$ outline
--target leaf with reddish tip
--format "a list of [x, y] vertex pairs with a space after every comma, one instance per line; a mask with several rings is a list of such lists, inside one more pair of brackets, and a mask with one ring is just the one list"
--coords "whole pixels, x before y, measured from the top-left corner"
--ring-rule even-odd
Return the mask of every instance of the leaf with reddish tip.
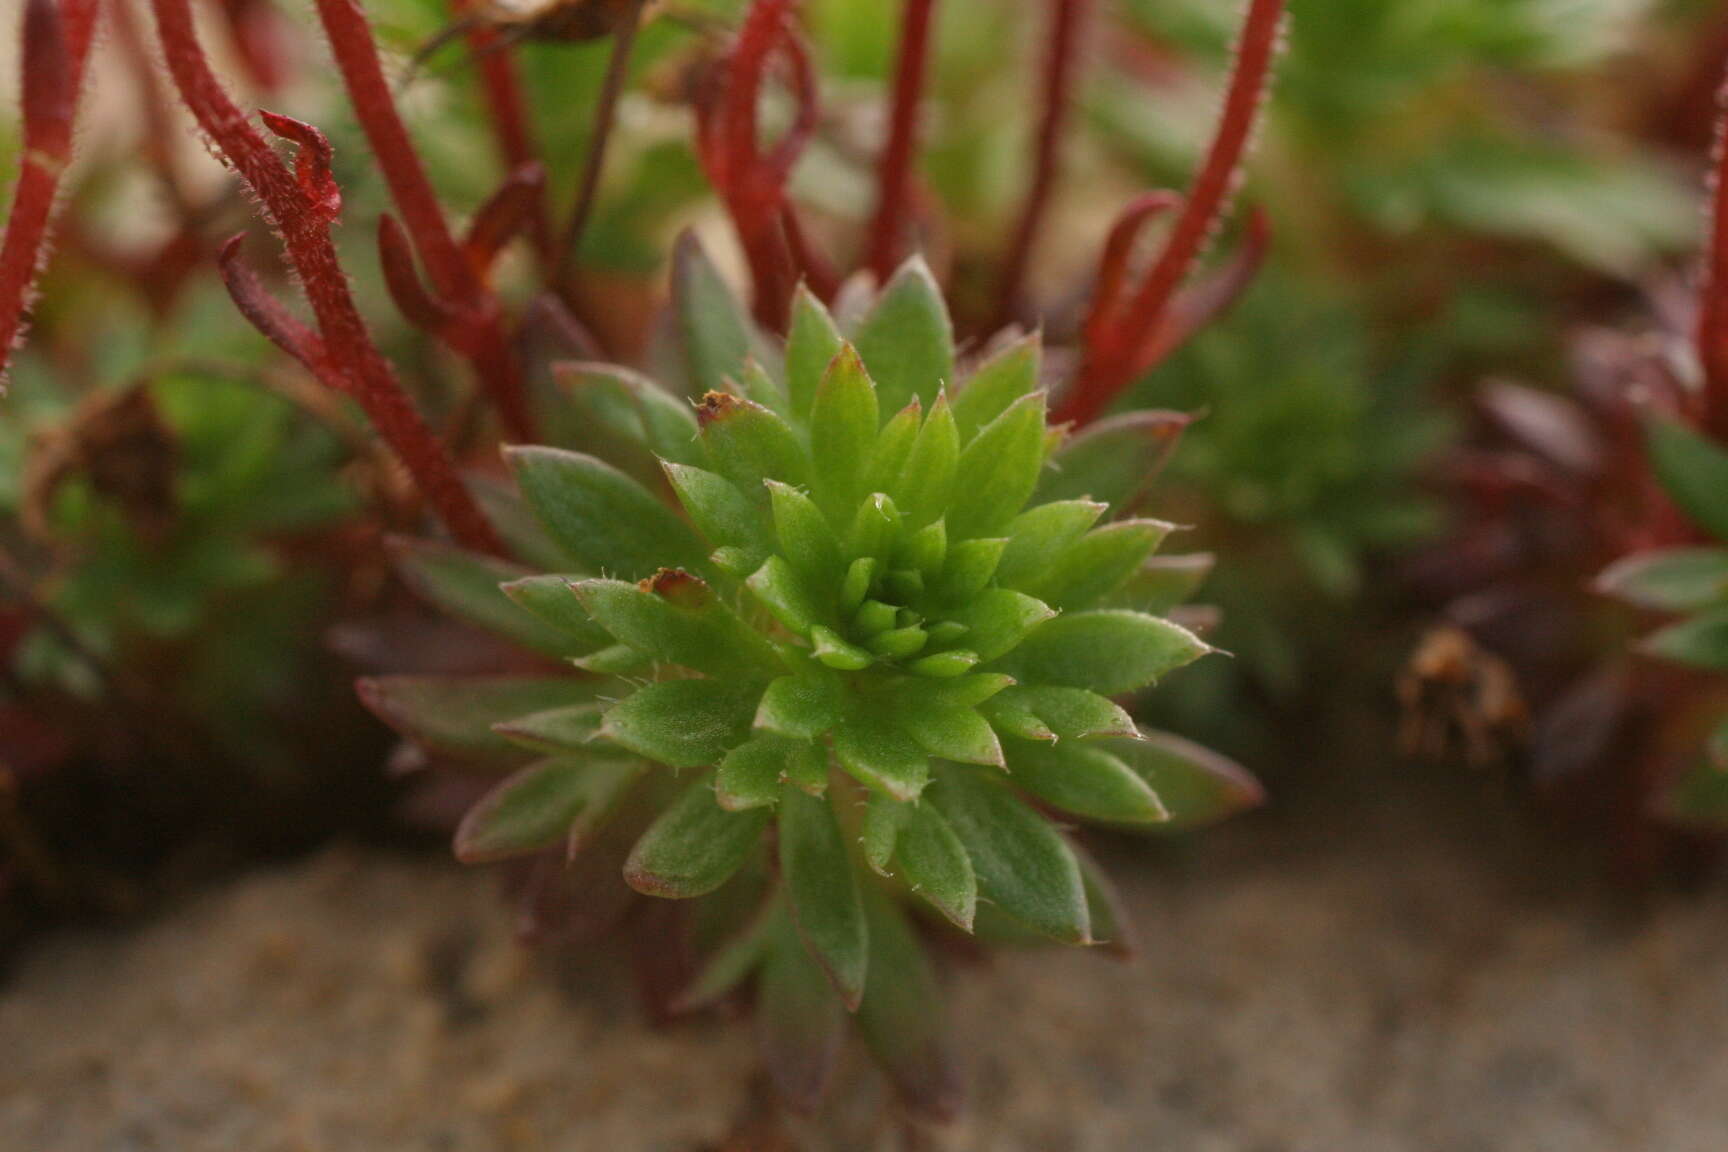
[[763, 1062], [781, 1098], [790, 1107], [805, 1114], [815, 1111], [824, 1096], [839, 1055], [845, 1029], [846, 1011], [824, 971], [811, 957], [788, 919], [782, 917], [771, 935], [760, 981], [757, 1008], [757, 1031]]
[[1108, 503], [1111, 516], [1133, 506], [1148, 489], [1170, 457], [1193, 416], [1177, 412], [1148, 410], [1129, 412], [1094, 423], [1066, 441], [1052, 455], [1036, 492], [1040, 501], [1087, 499]]
[[300, 145], [295, 157], [295, 177], [312, 211], [327, 222], [334, 222], [339, 215], [342, 203], [341, 189], [332, 172], [333, 149], [324, 133], [313, 125], [282, 114], [260, 109], [259, 115], [266, 126], [276, 135]]
[[1170, 815], [1166, 829], [1180, 830], [1205, 826], [1261, 804], [1265, 793], [1254, 777], [1233, 760], [1180, 737], [1167, 733], [1143, 729], [1141, 740], [1107, 738], [1099, 744], [1119, 758], [1154, 790]]
[[1068, 943], [1086, 943], [1090, 940], [1088, 911], [1080, 869], [1071, 851], [1052, 825], [1023, 802], [995, 775], [974, 768], [942, 767], [928, 796], [964, 845], [976, 873], [980, 894], [1004, 913], [1042, 935]]
[[662, 813], [635, 844], [623, 871], [629, 886], [646, 895], [680, 899], [701, 896], [720, 888], [760, 846], [761, 834], [768, 822], [768, 810], [759, 808], [729, 813], [716, 804], [711, 773], [696, 780]]
[[959, 1110], [961, 1093], [955, 1053], [939, 982], [908, 919], [888, 897], [870, 885], [866, 893], [871, 951], [869, 964], [872, 977], [856, 1017], [861, 1034], [906, 1104], [921, 1115], [939, 1120], [951, 1119]]
[[490, 270], [499, 252], [527, 226], [543, 195], [545, 184], [545, 170], [537, 161], [517, 166], [494, 193], [481, 206], [472, 219], [463, 242], [464, 252], [479, 274], [485, 276]]
[[241, 259], [241, 250], [246, 234], [240, 233], [231, 237], [223, 244], [218, 257], [219, 272], [230, 297], [243, 316], [272, 343], [299, 362], [316, 378], [328, 386], [346, 389], [346, 380], [329, 362], [322, 340], [270, 295], [256, 275]]
[[463, 759], [519, 762], [526, 757], [523, 750], [492, 729], [494, 724], [507, 719], [595, 700], [600, 684], [569, 678], [387, 676], [359, 680], [356, 688], [363, 703], [402, 736], [430, 751]]
[[404, 230], [394, 217], [386, 213], [380, 216], [378, 228], [378, 252], [387, 290], [396, 306], [414, 327], [457, 345], [461, 340], [456, 312], [426, 289], [416, 269], [412, 247]]
[[486, 794], [464, 817], [455, 835], [455, 856], [464, 863], [486, 863], [530, 853], [562, 841], [580, 842], [605, 820], [640, 775], [644, 767], [636, 761], [599, 760], [587, 757], [563, 757], [542, 761], [513, 774]]
[[829, 802], [788, 786], [783, 792], [779, 804], [779, 856], [792, 916], [806, 947], [824, 970], [849, 1010], [855, 1011], [864, 991], [868, 953], [867, 932], [856, 875]]

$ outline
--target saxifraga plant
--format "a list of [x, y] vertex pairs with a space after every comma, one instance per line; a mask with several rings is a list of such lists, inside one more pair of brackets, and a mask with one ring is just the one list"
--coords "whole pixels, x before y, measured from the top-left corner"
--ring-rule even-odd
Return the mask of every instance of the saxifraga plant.
[[461, 683], [397, 677], [364, 681], [361, 693], [381, 715], [436, 756], [527, 762], [470, 809], [455, 838], [466, 861], [585, 852], [617, 819], [631, 820], [623, 879], [640, 894], [695, 901], [712, 934], [695, 974], [673, 999], [692, 1009], [753, 986], [767, 1065], [787, 1100], [808, 1107], [821, 1098], [849, 1014], [906, 1099], [932, 1114], [952, 1112], [955, 1094], [937, 987], [905, 905], [933, 910], [962, 933], [1121, 945], [1126, 929], [1106, 882], [1051, 815], [1128, 827], [1210, 821], [1255, 801], [1258, 789], [1241, 770], [1172, 736], [1141, 731], [1116, 701], [1210, 651], [1196, 635], [1158, 615], [1186, 574], [1152, 559], [1171, 525], [1113, 513], [1144, 480], [1141, 461], [1101, 455], [1047, 423], [1036, 336], [1008, 345], [959, 380], [945, 306], [921, 263], [906, 264], [846, 334], [811, 292], [797, 290], [784, 352], [756, 335], [695, 250], [682, 257], [678, 317], [693, 378], [723, 381], [692, 404], [624, 370], [575, 366], [568, 378], [581, 407], [606, 422], [613, 456], [657, 460], [682, 516], [630, 473], [587, 454], [547, 447], [512, 447], [507, 457], [557, 570], [535, 574], [433, 544], [402, 547], [408, 580], [445, 606], [581, 668], [588, 676]]

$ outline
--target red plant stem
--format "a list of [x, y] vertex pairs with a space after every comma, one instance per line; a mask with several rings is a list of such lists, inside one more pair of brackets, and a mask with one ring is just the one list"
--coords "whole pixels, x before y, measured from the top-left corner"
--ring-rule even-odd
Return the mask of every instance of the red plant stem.
[[[479, 66], [482, 86], [500, 157], [507, 171], [513, 172], [540, 162], [539, 150], [533, 132], [512, 46], [490, 28], [476, 22], [468, 28], [464, 36], [471, 56]], [[556, 260], [554, 232], [543, 190], [529, 219], [528, 234], [537, 259], [543, 270], [550, 272]], [[477, 8], [475, 0], [457, 0], [453, 7], [459, 17]]]
[[279, 235], [317, 321], [328, 356], [343, 372], [349, 389], [457, 541], [470, 548], [501, 554], [502, 544], [372, 340], [352, 298], [330, 236], [328, 210], [321, 210], [215, 78], [197, 38], [189, 0], [151, 0], [167, 66], [184, 103], [225, 160], [250, 186]]
[[23, 145], [20, 174], [0, 251], [0, 389], [15, 345], [19, 342], [35, 278], [44, 263], [60, 178], [71, 157], [74, 120], [96, 12], [96, 0], [27, 0], [23, 13], [20, 60]]
[[1701, 287], [1695, 344], [1706, 381], [1700, 424], [1712, 435], [1728, 443], [1728, 84], [1719, 95], [1719, 108], [1710, 185], [1709, 239]]
[[1084, 424], [1097, 417], [1136, 375], [1134, 346], [1161, 322], [1175, 295], [1217, 227], [1238, 182], [1243, 157], [1252, 136], [1280, 38], [1285, 0], [1251, 0], [1226, 92], [1223, 112], [1209, 149], [1162, 251], [1134, 296], [1115, 321], [1102, 327], [1086, 345], [1079, 372], [1051, 418]]
[[629, 6], [613, 33], [613, 43], [594, 116], [593, 127], [571, 214], [559, 243], [553, 286], [566, 290], [597, 196], [611, 134], [617, 117], [618, 104], [627, 80], [630, 57], [640, 24], [644, 0], [629, 0]]
[[889, 135], [879, 168], [877, 202], [869, 237], [867, 265], [882, 283], [893, 273], [900, 254], [911, 192], [911, 171], [917, 147], [918, 114], [927, 73], [935, 0], [905, 0], [895, 77]]
[[317, 9], [352, 103], [408, 231], [436, 289], [461, 315], [473, 338], [468, 357], [511, 436], [523, 441], [534, 439], [522, 374], [505, 330], [500, 305], [468, 261], [450, 229], [418, 155], [397, 110], [391, 86], [384, 73], [371, 28], [357, 0], [316, 0]]
[[1001, 274], [995, 313], [988, 329], [996, 330], [1011, 322], [1020, 305], [1023, 283], [1058, 174], [1061, 140], [1067, 126], [1082, 28], [1091, 0], [1051, 0], [1048, 50], [1044, 62], [1041, 115], [1034, 146], [1032, 177]]

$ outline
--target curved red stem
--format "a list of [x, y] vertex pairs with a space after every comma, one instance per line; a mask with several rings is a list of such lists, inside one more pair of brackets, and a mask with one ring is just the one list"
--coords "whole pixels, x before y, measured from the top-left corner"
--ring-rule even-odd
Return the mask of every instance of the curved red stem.
[[894, 83], [889, 135], [878, 170], [877, 202], [867, 249], [867, 266], [874, 272], [879, 283], [885, 283], [899, 260], [907, 224], [912, 186], [911, 170], [916, 157], [918, 117], [927, 75], [935, 0], [905, 0]]

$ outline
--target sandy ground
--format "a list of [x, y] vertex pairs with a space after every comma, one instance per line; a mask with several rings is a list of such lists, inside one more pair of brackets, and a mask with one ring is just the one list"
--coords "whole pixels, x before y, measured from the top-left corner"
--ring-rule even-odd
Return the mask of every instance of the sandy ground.
[[[1323, 809], [1333, 816], [1263, 815], [1182, 854], [1117, 844], [1107, 854], [1140, 918], [1142, 953], [1129, 964], [1080, 953], [1025, 952], [955, 974], [955, 1017], [970, 1046], [970, 1114], [947, 1132], [910, 1142], [893, 1133], [861, 1057], [851, 1057], [849, 1104], [790, 1143], [756, 1129], [728, 1149], [1175, 1150], [1182, 1152], [1718, 1152], [1728, 1145], [1728, 891], [1717, 890], [1629, 907], [1588, 873], [1511, 839], [1492, 805], [1430, 787]], [[718, 1147], [750, 1108], [749, 1028], [720, 1020], [658, 1033], [641, 1024], [622, 974], [602, 964], [555, 974], [513, 948], [488, 879], [434, 861], [338, 847], [291, 868], [240, 878], [134, 932], [57, 938], [37, 946], [0, 997], [0, 1148], [22, 1152], [691, 1152]]]

